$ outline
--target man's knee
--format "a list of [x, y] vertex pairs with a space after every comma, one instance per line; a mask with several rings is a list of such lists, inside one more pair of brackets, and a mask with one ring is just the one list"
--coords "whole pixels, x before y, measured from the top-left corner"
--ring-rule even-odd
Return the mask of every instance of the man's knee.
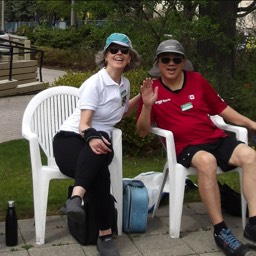
[[195, 166], [198, 170], [199, 171], [204, 172], [202, 171], [216, 170], [217, 166], [217, 162], [215, 157], [211, 153], [204, 151], [200, 151], [196, 153], [193, 158], [192, 161], [193, 166]]
[[234, 163], [238, 166], [249, 165], [254, 165], [256, 168], [256, 151], [250, 147], [244, 144], [240, 144], [235, 150], [233, 156], [232, 154], [231, 160], [236, 162], [238, 163]]

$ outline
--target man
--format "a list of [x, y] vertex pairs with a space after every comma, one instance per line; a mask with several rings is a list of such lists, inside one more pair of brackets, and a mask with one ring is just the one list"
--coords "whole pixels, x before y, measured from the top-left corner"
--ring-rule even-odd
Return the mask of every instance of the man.
[[240, 166], [243, 170], [243, 192], [248, 203], [249, 211], [249, 219], [244, 232], [244, 236], [252, 241], [256, 242], [256, 152], [245, 144], [228, 135], [222, 130], [215, 126], [210, 119], [209, 115], [220, 115], [227, 121], [240, 126], [256, 131], [256, 123], [248, 118], [238, 113], [224, 102], [205, 79], [199, 73], [188, 71], [186, 55], [183, 46], [177, 40], [165, 40], [158, 46], [153, 66], [150, 73], [159, 73], [160, 77], [152, 81], [149, 77], [146, 79], [141, 87], [142, 102], [138, 111], [137, 130], [141, 137], [145, 137], [150, 131], [151, 126], [154, 122], [158, 127], [173, 131], [177, 157], [177, 162], [186, 167], [193, 166], [197, 168], [198, 172], [198, 184], [200, 195], [214, 227], [214, 238], [217, 245], [226, 255], [233, 256], [241, 256], [256, 255], [247, 247], [237, 240], [225, 223], [222, 216], [219, 189], [217, 182], [216, 173], [217, 164], [225, 171], [231, 170], [235, 166]]

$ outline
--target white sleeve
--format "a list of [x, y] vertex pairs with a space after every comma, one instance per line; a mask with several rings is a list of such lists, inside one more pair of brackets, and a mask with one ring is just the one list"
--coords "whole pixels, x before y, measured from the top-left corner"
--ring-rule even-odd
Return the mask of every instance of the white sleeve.
[[93, 110], [95, 111], [98, 105], [99, 99], [99, 90], [97, 81], [97, 77], [94, 75], [86, 80], [81, 86], [79, 89], [79, 108], [82, 109], [88, 109]]

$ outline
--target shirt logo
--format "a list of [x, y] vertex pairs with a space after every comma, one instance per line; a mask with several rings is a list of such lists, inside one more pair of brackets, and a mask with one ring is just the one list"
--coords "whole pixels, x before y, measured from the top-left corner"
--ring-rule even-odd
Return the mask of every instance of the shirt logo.
[[159, 105], [164, 103], [167, 102], [171, 101], [171, 99], [164, 99], [162, 100], [156, 101], [155, 104], [159, 104]]
[[195, 96], [193, 95], [189, 95], [189, 99], [192, 100], [196, 99], [195, 98]]

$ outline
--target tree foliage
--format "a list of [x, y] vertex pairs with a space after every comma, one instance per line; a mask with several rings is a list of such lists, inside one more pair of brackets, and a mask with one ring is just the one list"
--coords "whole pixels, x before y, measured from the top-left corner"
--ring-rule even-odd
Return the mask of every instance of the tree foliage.
[[[42, 20], [51, 20], [54, 12], [56, 13], [57, 19], [70, 19], [70, 15], [72, 3], [78, 20], [83, 20], [85, 24], [89, 20], [101, 20], [102, 22], [98, 23], [94, 26], [84, 26], [87, 34], [83, 34], [86, 38], [86, 46], [96, 50], [103, 46], [105, 37], [114, 32], [122, 32], [128, 34], [131, 39], [135, 47], [142, 56], [144, 66], [150, 66], [157, 46], [162, 40], [169, 38], [174, 38], [182, 42], [186, 50], [187, 55], [195, 66], [196, 70], [208, 75], [211, 81], [214, 81], [219, 92], [226, 96], [225, 100], [231, 99], [232, 89], [232, 80], [235, 76], [236, 66], [237, 43], [243, 38], [243, 34], [237, 32], [237, 21], [255, 11], [256, 7], [256, 0], [250, 1], [248, 6], [241, 7], [241, 0], [227, 0], [223, 1], [211, 0], [193, 0], [189, 1], [185, 0], [125, 0], [121, 1], [117, 0], [100, 1], [82, 0], [61, 0], [57, 1], [29, 0], [16, 0], [12, 1], [6, 1], [7, 20], [11, 21], [24, 20], [33, 20], [36, 12]], [[54, 42], [53, 38], [49, 38], [49, 42]], [[85, 47], [80, 42], [78, 47]], [[76, 40], [67, 40], [68, 43]]]
[[34, 16], [37, 8], [36, 5], [36, 1], [34, 0], [23, 0], [21, 1], [5, 1], [5, 20], [8, 21], [27, 21], [34, 20]]
[[[250, 63], [256, 61], [255, 46], [255, 29], [251, 29], [251, 38], [242, 51], [238, 51], [237, 46], [244, 34], [237, 29], [237, 23], [241, 18], [256, 10], [256, 0], [252, 1], [247, 7], [240, 7], [241, 0], [227, 0], [223, 1], [211, 0], [167, 0], [163, 1], [147, 0], [113, 0], [103, 1], [77, 0], [73, 1], [69, 0], [50, 1], [36, 0], [13, 1], [6, 1], [7, 21], [33, 20], [36, 12], [42, 21], [51, 21], [54, 13], [57, 19], [70, 20], [71, 4], [75, 2], [73, 8], [76, 13], [76, 18], [84, 24], [80, 27], [70, 27], [66, 30], [47, 28], [41, 25], [33, 29], [29, 37], [36, 46], [44, 46], [46, 58], [50, 64], [57, 65], [56, 60], [61, 63], [64, 67], [81, 68], [91, 73], [84, 72], [76, 76], [70, 75], [60, 80], [58, 84], [73, 84], [80, 85], [84, 75], [88, 75], [95, 71], [94, 54], [104, 46], [105, 39], [110, 33], [119, 32], [129, 35], [134, 47], [142, 57], [142, 70], [136, 70], [130, 73], [126, 74], [131, 82], [133, 95], [138, 93], [140, 84], [147, 74], [147, 70], [151, 67], [156, 48], [163, 39], [174, 38], [182, 42], [186, 50], [186, 55], [192, 62], [195, 68], [205, 76], [229, 104], [243, 114], [253, 119], [256, 115], [253, 106], [256, 94], [256, 86], [255, 82], [256, 74], [253, 67]], [[150, 137], [142, 141], [134, 133], [135, 127], [129, 124], [136, 124], [133, 116], [123, 121], [119, 125], [122, 130], [126, 146], [133, 148], [134, 144], [139, 148], [145, 147]], [[252, 18], [252, 22], [256, 21], [255, 14]]]

